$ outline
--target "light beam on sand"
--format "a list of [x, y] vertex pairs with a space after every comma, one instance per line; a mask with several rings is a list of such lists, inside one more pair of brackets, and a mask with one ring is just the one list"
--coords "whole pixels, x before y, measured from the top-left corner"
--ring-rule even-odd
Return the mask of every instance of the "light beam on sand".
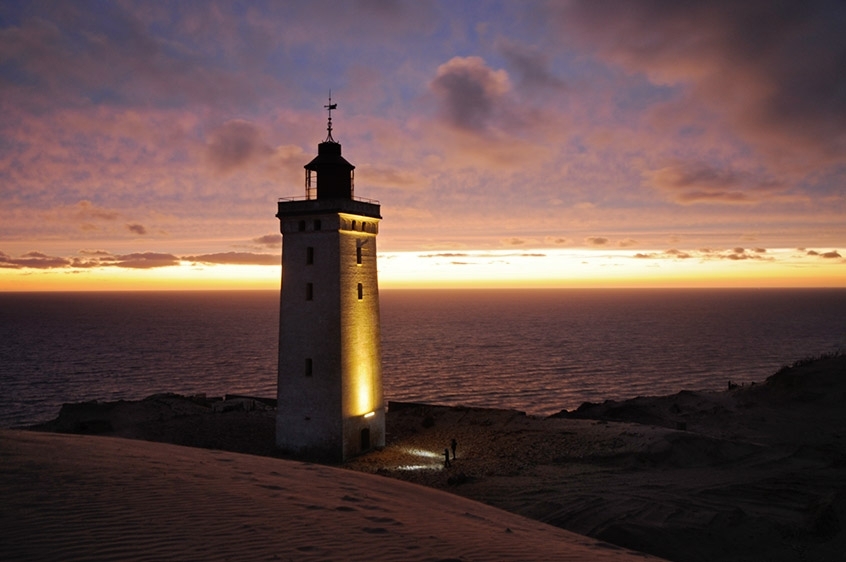
[[[422, 459], [432, 460], [433, 459], [439, 459], [443, 456], [437, 453], [417, 448], [405, 447], [400, 450], [404, 453]], [[425, 470], [429, 470], [442, 468], [440, 462], [431, 462], [428, 464], [415, 464], [403, 465], [396, 467], [397, 470], [408, 471]]]

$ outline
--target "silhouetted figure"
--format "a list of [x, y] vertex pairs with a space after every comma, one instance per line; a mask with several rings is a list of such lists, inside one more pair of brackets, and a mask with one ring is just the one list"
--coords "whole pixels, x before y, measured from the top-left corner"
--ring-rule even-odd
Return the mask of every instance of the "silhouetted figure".
[[444, 467], [449, 467], [451, 466], [450, 459], [450, 454], [449, 449], [445, 449], [444, 452], [445, 460]]
[[453, 438], [451, 442], [452, 456], [454, 461], [456, 458], [456, 454], [457, 442], [455, 438]]

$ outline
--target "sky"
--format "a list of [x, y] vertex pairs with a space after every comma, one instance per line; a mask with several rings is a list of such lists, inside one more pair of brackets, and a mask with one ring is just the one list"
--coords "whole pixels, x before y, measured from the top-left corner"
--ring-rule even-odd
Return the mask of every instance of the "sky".
[[355, 169], [355, 195], [380, 201], [383, 218], [378, 239], [381, 287], [846, 287], [846, 4], [840, 1], [719, 0], [565, 1], [407, 1], [396, 0], [249, 2], [29, 1], [0, 3], [0, 291], [150, 289], [279, 288], [281, 243], [276, 208], [278, 198], [304, 196], [304, 169], [326, 136], [326, 105], [332, 92], [334, 137]]

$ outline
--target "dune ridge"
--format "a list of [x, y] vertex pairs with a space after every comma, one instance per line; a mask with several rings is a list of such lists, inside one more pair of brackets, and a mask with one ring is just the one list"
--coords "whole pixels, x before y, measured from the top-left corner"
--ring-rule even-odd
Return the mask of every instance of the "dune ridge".
[[506, 560], [576, 560], [627, 561], [651, 558], [447, 493], [407, 483], [322, 465], [119, 438], [2, 430], [0, 434], [0, 491], [2, 536], [0, 544], [3, 560], [384, 560], [389, 561]]

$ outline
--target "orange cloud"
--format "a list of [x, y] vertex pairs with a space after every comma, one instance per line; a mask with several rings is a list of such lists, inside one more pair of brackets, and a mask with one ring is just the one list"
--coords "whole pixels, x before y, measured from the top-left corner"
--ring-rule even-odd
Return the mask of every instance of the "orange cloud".
[[190, 256], [184, 256], [182, 259], [186, 261], [213, 264], [257, 265], [278, 265], [280, 262], [280, 257], [275, 254], [259, 254], [247, 252], [225, 252]]
[[[107, 265], [112, 265], [117, 267], [135, 269], [147, 269], [179, 265], [180, 259], [174, 255], [165, 253], [149, 252], [135, 253], [115, 256], [113, 260]], [[102, 266], [106, 264], [101, 262]]]
[[67, 259], [59, 257], [49, 256], [39, 252], [29, 252], [18, 258], [14, 258], [0, 251], [0, 268], [13, 269], [21, 269], [25, 268], [38, 269], [49, 269], [67, 267], [70, 263]]
[[86, 220], [84, 221], [97, 220], [114, 221], [120, 217], [120, 213], [114, 210], [96, 206], [87, 200], [81, 200], [75, 205], [75, 209], [72, 215], [78, 220]]

